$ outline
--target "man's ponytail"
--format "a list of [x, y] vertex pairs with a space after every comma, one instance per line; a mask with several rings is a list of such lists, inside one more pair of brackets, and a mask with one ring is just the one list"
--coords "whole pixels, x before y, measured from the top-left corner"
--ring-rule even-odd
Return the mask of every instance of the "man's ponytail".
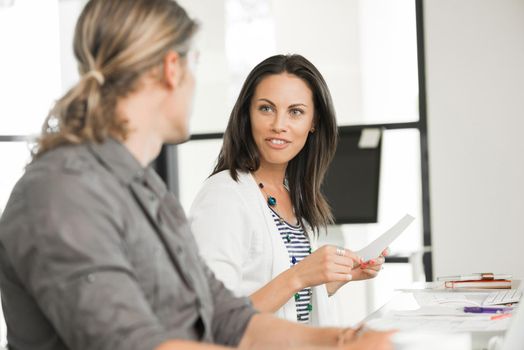
[[144, 73], [162, 64], [163, 55], [170, 50], [175, 50], [182, 56], [186, 55], [192, 38], [198, 27], [197, 23], [189, 18], [185, 10], [172, 0], [121, 0], [117, 1], [97, 0], [90, 0], [82, 12], [75, 28], [74, 50], [81, 76], [79, 82], [57, 101], [46, 119], [34, 153], [35, 158], [60, 145], [88, 142], [101, 142], [109, 136], [125, 139], [128, 133], [126, 121], [115, 114], [118, 99], [127, 96], [138, 88], [140, 78]]

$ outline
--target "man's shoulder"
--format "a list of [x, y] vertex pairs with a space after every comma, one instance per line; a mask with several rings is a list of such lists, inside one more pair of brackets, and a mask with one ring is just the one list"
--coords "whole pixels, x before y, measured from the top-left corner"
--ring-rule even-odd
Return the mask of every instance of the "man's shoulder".
[[17, 202], [28, 209], [35, 206], [40, 206], [47, 202], [52, 206], [62, 202], [67, 203], [66, 199], [92, 192], [98, 192], [97, 188], [103, 190], [100, 185], [100, 181], [108, 181], [103, 168], [85, 145], [67, 145], [58, 147], [45, 153], [31, 162], [26, 168], [25, 172], [13, 189], [8, 205]]
[[85, 144], [81, 144], [77, 145], [64, 145], [48, 151], [32, 161], [27, 168], [26, 173], [31, 174], [35, 172], [47, 172], [55, 174], [53, 175], [66, 174], [75, 174], [79, 175], [96, 168], [97, 162], [93, 154], [88, 150], [88, 146]]
[[20, 235], [24, 230], [31, 234], [31, 227], [40, 227], [39, 232], [44, 232], [43, 225], [60, 224], [58, 218], [77, 215], [87, 218], [96, 211], [111, 210], [114, 216], [118, 217], [117, 205], [122, 202], [121, 191], [115, 178], [109, 174], [83, 144], [76, 146], [61, 146], [47, 152], [35, 159], [28, 165], [24, 174], [14, 187], [0, 220], [0, 240], [13, 235]]

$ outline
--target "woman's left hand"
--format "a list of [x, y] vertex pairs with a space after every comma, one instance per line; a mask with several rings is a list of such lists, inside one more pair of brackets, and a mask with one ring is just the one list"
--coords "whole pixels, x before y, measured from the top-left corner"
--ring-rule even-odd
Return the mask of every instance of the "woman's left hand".
[[386, 248], [378, 258], [372, 259], [366, 262], [361, 262], [360, 265], [354, 267], [351, 272], [353, 276], [353, 281], [360, 280], [370, 279], [376, 277], [380, 271], [385, 260], [385, 256], [389, 255], [389, 250]]
[[[370, 279], [376, 277], [381, 269], [386, 257], [389, 253], [389, 249], [387, 247], [378, 258], [365, 262], [361, 261], [360, 264], [354, 266], [351, 271], [352, 278], [351, 281], [354, 281]], [[329, 296], [333, 295], [342, 286], [348, 282], [331, 282], [326, 284], [326, 288]]]

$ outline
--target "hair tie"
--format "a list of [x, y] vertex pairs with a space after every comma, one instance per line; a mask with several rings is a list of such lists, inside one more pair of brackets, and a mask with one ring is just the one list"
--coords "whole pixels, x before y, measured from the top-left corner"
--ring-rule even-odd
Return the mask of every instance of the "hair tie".
[[91, 70], [85, 74], [84, 77], [85, 78], [93, 77], [99, 84], [101, 86], [104, 84], [105, 80], [104, 76], [103, 75], [100, 71], [96, 70]]

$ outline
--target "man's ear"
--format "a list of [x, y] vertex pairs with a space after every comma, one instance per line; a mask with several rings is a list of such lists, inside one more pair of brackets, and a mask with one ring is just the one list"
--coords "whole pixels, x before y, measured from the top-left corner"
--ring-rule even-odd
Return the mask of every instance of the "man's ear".
[[173, 88], [177, 87], [181, 79], [181, 73], [182, 75], [180, 61], [181, 60], [180, 56], [176, 51], [171, 50], [166, 53], [164, 57], [163, 68], [163, 74], [164, 80], [169, 88]]

